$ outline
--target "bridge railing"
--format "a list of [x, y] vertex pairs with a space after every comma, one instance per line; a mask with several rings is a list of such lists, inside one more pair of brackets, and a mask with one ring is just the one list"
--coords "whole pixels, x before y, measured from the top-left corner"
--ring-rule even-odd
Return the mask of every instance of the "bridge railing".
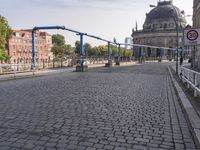
[[0, 64], [0, 74], [5, 74], [16, 73], [25, 72], [32, 71], [31, 68], [31, 64]]
[[194, 96], [196, 97], [199, 93], [200, 95], [200, 72], [195, 71], [188, 68], [186, 67], [188, 66], [182, 66], [181, 69], [181, 75], [180, 73], [181, 78], [184, 83], [187, 83], [187, 88], [191, 88], [190, 87], [194, 90]]

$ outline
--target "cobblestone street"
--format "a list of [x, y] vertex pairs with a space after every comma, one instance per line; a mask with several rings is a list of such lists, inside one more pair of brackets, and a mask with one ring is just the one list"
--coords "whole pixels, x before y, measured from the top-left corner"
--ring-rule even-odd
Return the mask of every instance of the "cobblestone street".
[[142, 65], [127, 66], [107, 68], [96, 68], [84, 73], [73, 72], [67, 73], [63, 72], [46, 76], [6, 81], [0, 81], [0, 150], [14, 149], [25, 150], [50, 150], [55, 149], [72, 150], [124, 150], [128, 149], [133, 150], [195, 150], [196, 147], [190, 133], [188, 125], [174, 91], [167, 68], [168, 63], [147, 63]]

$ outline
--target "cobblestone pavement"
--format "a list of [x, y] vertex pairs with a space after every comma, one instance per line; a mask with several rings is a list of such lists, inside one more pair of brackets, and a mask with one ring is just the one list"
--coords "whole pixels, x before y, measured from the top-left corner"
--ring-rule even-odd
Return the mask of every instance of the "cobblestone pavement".
[[127, 149], [134, 150], [163, 150], [186, 149], [191, 150], [196, 149], [183, 113], [172, 86], [167, 69], [167, 64], [153, 63], [124, 67], [102, 68], [94, 69], [88, 72], [80, 73], [73, 72], [71, 73], [61, 73], [48, 76], [0, 82], [0, 150], [10, 149], [31, 150], [38, 150], [43, 149], [50, 150], [54, 149], [81, 150], [123, 150]]

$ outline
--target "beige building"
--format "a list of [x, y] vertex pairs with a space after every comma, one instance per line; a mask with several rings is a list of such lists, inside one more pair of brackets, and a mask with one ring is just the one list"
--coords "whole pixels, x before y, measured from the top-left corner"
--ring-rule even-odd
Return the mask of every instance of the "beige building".
[[46, 32], [40, 32], [40, 36], [44, 39], [46, 40], [46, 46], [48, 50], [48, 60], [51, 61], [53, 60], [53, 52], [51, 52], [51, 48], [53, 47], [52, 40], [52, 36]]
[[[193, 27], [196, 28], [200, 28], [200, 0], [194, 0], [193, 3]], [[200, 68], [200, 46], [197, 46], [195, 54], [195, 65], [199, 70]]]
[[[183, 13], [180, 9], [173, 5], [172, 1], [159, 1], [157, 5], [148, 13], [146, 13], [146, 18], [142, 30], [133, 29], [132, 35], [134, 44], [148, 45], [152, 46], [163, 47], [172, 48], [176, 49], [177, 45], [177, 32], [176, 32], [178, 29], [178, 42], [179, 48], [184, 46], [183, 45], [182, 40], [183, 33], [183, 29], [184, 29], [186, 25], [186, 21]], [[136, 57], [141, 57], [141, 52], [142, 50], [142, 55], [147, 59], [159, 59], [161, 55], [163, 59], [171, 59], [175, 58], [176, 54], [176, 50], [162, 50], [154, 48], [148, 47], [135, 47], [136, 53]], [[177, 27], [176, 25], [177, 22]]]

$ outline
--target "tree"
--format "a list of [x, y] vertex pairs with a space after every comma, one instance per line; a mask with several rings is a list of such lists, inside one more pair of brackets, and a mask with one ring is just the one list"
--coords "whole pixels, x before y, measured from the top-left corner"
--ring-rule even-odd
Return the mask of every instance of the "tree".
[[76, 54], [80, 54], [80, 41], [76, 41], [75, 44], [75, 52]]
[[85, 55], [88, 56], [92, 49], [92, 47], [89, 43], [85, 43], [84, 46]]
[[65, 55], [74, 55], [74, 51], [75, 52], [73, 47], [69, 44], [68, 45], [67, 43], [66, 48], [64, 52]]
[[6, 52], [5, 52], [7, 40], [12, 36], [12, 30], [8, 24], [8, 21], [4, 17], [0, 15], [0, 61], [8, 61], [10, 58]]
[[52, 34], [52, 43], [55, 45], [65, 45], [65, 37], [62, 35], [58, 34], [54, 34], [53, 36]]
[[116, 46], [112, 45], [111, 46], [111, 55], [114, 57], [118, 55], [118, 48]]
[[60, 45], [55, 45], [57, 44], [53, 45], [52, 49], [51, 49], [56, 58], [58, 56], [62, 56], [63, 55], [66, 48], [66, 45], [61, 45], [63, 46]]
[[55, 56], [55, 57], [59, 56], [63, 56], [64, 53], [66, 53], [67, 47], [67, 45], [65, 43], [65, 37], [62, 35], [58, 34], [54, 34], [53, 36], [52, 34], [52, 40], [53, 46], [51, 50]]

